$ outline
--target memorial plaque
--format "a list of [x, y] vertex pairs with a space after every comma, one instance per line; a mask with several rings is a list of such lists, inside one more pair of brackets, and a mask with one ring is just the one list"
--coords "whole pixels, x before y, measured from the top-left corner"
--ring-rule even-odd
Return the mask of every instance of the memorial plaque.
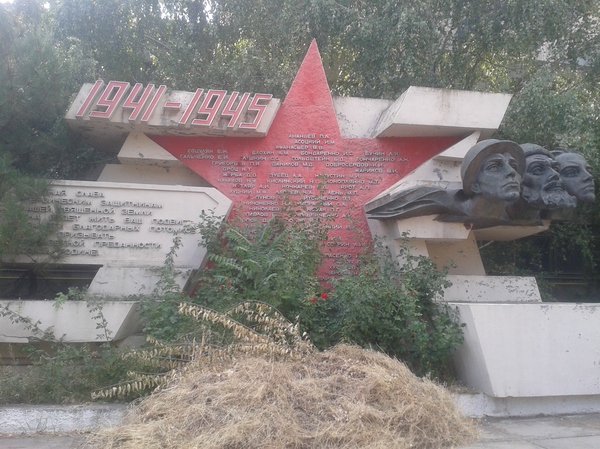
[[[333, 274], [333, 260], [348, 255], [353, 258], [371, 239], [362, 207], [365, 203], [392, 185], [422, 163], [458, 141], [459, 137], [371, 138], [346, 138], [341, 135], [318, 49], [313, 42], [285, 99], [278, 111], [266, 136], [261, 138], [219, 137], [149, 136], [156, 142], [230, 198], [241, 219], [248, 222], [256, 220], [266, 221], [281, 210], [282, 195], [287, 194], [290, 198], [308, 206], [306, 216], [332, 217], [325, 257], [331, 261], [324, 266], [324, 273]], [[325, 190], [321, 195], [317, 188], [322, 179], [325, 183]]]
[[190, 226], [197, 222], [203, 211], [213, 210], [220, 215], [228, 214], [231, 202], [214, 189], [208, 188], [79, 181], [54, 181], [47, 195], [40, 201], [32, 201], [25, 204], [25, 209], [32, 218], [46, 218], [55, 207], [62, 211], [64, 223], [57, 236], [65, 243], [65, 263], [80, 264], [105, 264], [122, 267], [132, 266], [141, 267], [153, 267], [162, 265], [176, 235], [181, 236], [182, 242], [176, 262], [176, 266], [196, 267], [203, 249], [198, 247], [200, 238]]

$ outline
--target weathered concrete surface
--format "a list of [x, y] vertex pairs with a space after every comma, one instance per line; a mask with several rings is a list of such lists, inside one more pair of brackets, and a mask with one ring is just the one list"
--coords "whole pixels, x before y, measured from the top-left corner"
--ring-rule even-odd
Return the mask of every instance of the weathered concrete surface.
[[600, 397], [600, 345], [600, 304], [548, 303], [449, 303], [459, 311], [461, 322], [466, 324], [464, 331], [465, 343], [455, 352], [454, 361], [458, 377], [469, 388], [492, 397], [503, 398], [567, 398]]
[[[0, 408], [0, 434], [32, 434], [40, 432], [51, 433], [62, 433], [87, 431], [102, 427], [109, 427], [117, 425], [122, 422], [127, 410], [127, 405], [119, 404], [89, 404], [73, 406], [35, 406], [23, 405], [5, 406]], [[1, 441], [0, 448], [3, 448]]]
[[427, 88], [412, 86], [395, 101], [381, 117], [374, 133], [378, 137], [388, 137], [430, 135], [435, 130], [441, 135], [464, 135], [466, 131], [473, 129], [479, 129], [484, 137], [491, 135], [499, 126], [512, 96], [507, 94], [496, 94], [477, 92]]
[[80, 448], [83, 444], [85, 439], [85, 435], [76, 435], [78, 434], [67, 435], [45, 434], [47, 435], [34, 434], [36, 435], [4, 436], [0, 435], [0, 449], [75, 449]]
[[530, 418], [488, 419], [481, 422], [479, 439], [471, 445], [463, 446], [456, 449], [596, 449], [600, 447], [600, 414], [592, 414], [588, 415], [578, 415], [546, 416]]
[[541, 297], [535, 277], [508, 276], [479, 276], [449, 275], [447, 278], [453, 285], [444, 291], [444, 301], [453, 302], [479, 302], [486, 303], [493, 302], [498, 303], [502, 302], [507, 303], [526, 303], [530, 302], [541, 303]]
[[[107, 301], [102, 304], [102, 316], [106, 323], [106, 335], [103, 329], [97, 329], [98, 319], [98, 311], [92, 311], [90, 306], [84, 301], [67, 301], [57, 308], [54, 301], [20, 300], [1, 300], [0, 305], [23, 317], [27, 317], [43, 331], [51, 331], [55, 338], [67, 343], [80, 342], [103, 342], [106, 336], [111, 340], [121, 340], [141, 331], [140, 310], [139, 303], [134, 301]], [[31, 337], [40, 337], [33, 334], [23, 323], [11, 320], [11, 316], [0, 316], [0, 343], [28, 343]]]
[[600, 395], [570, 396], [519, 397], [504, 397], [500, 398], [488, 396], [482, 393], [473, 393], [469, 394], [455, 394], [455, 400], [458, 407], [466, 416], [477, 418], [504, 418], [531, 417], [543, 415], [555, 415], [600, 413]]

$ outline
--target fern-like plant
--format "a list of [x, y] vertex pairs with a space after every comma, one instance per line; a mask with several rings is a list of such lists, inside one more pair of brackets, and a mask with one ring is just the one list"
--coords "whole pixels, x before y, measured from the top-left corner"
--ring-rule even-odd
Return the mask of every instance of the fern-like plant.
[[243, 226], [235, 221], [224, 223], [216, 233], [212, 222], [201, 222], [198, 229], [209, 252], [209, 262], [199, 273], [194, 283], [191, 301], [221, 311], [231, 307], [243, 300], [260, 301], [267, 303], [278, 309], [289, 319], [294, 320], [300, 313], [307, 300], [321, 289], [317, 273], [322, 261], [321, 245], [326, 237], [326, 232], [318, 235], [313, 231], [306, 230], [304, 223], [293, 223], [282, 217], [274, 217], [266, 223], [258, 222]]

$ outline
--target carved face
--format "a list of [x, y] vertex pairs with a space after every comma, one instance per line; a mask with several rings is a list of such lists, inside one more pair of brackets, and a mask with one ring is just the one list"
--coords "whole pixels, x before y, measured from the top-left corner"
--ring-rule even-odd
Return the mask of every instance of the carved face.
[[520, 195], [521, 181], [521, 177], [517, 171], [517, 160], [509, 153], [494, 153], [484, 159], [480, 167], [475, 182], [471, 185], [471, 189], [475, 194], [479, 194], [487, 198], [493, 198], [511, 202], [518, 200]]
[[544, 209], [567, 208], [574, 207], [576, 203], [576, 199], [568, 194], [564, 184], [559, 175], [559, 164], [553, 159], [543, 154], [534, 154], [526, 157], [526, 169], [522, 181], [522, 198], [531, 206], [538, 209]]
[[584, 157], [577, 153], [565, 153], [556, 157], [556, 160], [559, 165], [559, 170], [560, 176], [566, 187], [569, 194], [575, 197], [582, 202], [591, 202], [595, 201], [595, 189], [593, 177], [590, 173], [591, 169]]

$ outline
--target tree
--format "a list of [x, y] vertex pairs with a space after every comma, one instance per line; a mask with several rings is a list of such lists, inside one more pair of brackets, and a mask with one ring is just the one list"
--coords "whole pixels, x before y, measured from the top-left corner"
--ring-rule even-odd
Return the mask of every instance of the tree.
[[[337, 1], [329, 0], [263, 0], [249, 3], [242, 0], [214, 1], [213, 21], [219, 44], [219, 49], [237, 69], [266, 74], [265, 81], [275, 81], [281, 87], [282, 79], [272, 80], [276, 72], [290, 80], [311, 39], [317, 39], [332, 89], [339, 94], [379, 98], [395, 98], [410, 85], [424, 85], [434, 87], [516, 92], [521, 78], [529, 74], [529, 69], [538, 65], [537, 57], [543, 46], [548, 46], [556, 60], [573, 64], [584, 55], [592, 55], [598, 47], [598, 39], [594, 34], [594, 17], [598, 17], [599, 7], [596, 2], [560, 0], [539, 1], [453, 0], [424, 0], [405, 2], [394, 0], [375, 0], [367, 2], [356, 0]], [[523, 75], [515, 77], [519, 70]]]
[[91, 63], [75, 41], [71, 39], [64, 43], [56, 42], [45, 11], [37, 1], [18, 1], [11, 5], [0, 5], [0, 87], [0, 155], [8, 156], [16, 167], [27, 173], [53, 178], [78, 178], [99, 156], [91, 148], [80, 142], [69, 131], [64, 120], [64, 116], [74, 93], [78, 91], [82, 82], [87, 81]]
[[[534, 142], [548, 148], [567, 147], [582, 153], [593, 168], [593, 173], [600, 173], [600, 158], [598, 151], [600, 144], [600, 127], [598, 121], [598, 114], [600, 110], [600, 93], [598, 87], [597, 61], [588, 60], [575, 65], [552, 61], [540, 65], [524, 80], [513, 100], [497, 136], [522, 143]], [[553, 223], [548, 231], [543, 234], [509, 244], [487, 246], [482, 256], [487, 269], [494, 274], [519, 274], [536, 275], [543, 286], [545, 278], [560, 275], [557, 270], [577, 270], [588, 277], [587, 285], [582, 287], [578, 301], [585, 295], [589, 301], [598, 296], [591, 284], [599, 282], [596, 266], [599, 262], [596, 245], [600, 231], [600, 206], [597, 202], [590, 205], [579, 205], [578, 210], [578, 221], [574, 223]]]
[[75, 39], [83, 45], [89, 55], [96, 63], [96, 75], [108, 79], [145, 83], [154, 82], [163, 83], [178, 89], [189, 89], [206, 83], [204, 74], [211, 61], [214, 45], [209, 27], [205, 1], [189, 0], [89, 0], [84, 2], [77, 0], [52, 0], [50, 4], [49, 13], [56, 25], [55, 34], [60, 40]]
[[23, 175], [17, 170], [13, 168], [6, 157], [0, 157], [0, 261], [5, 262], [15, 261], [18, 257], [21, 262], [42, 264], [59, 261], [62, 256], [62, 242], [56, 236], [57, 231], [62, 227], [61, 215], [59, 210], [54, 210], [47, 216], [39, 212], [29, 212], [26, 205], [40, 202], [49, 189], [49, 182], [41, 179]]

